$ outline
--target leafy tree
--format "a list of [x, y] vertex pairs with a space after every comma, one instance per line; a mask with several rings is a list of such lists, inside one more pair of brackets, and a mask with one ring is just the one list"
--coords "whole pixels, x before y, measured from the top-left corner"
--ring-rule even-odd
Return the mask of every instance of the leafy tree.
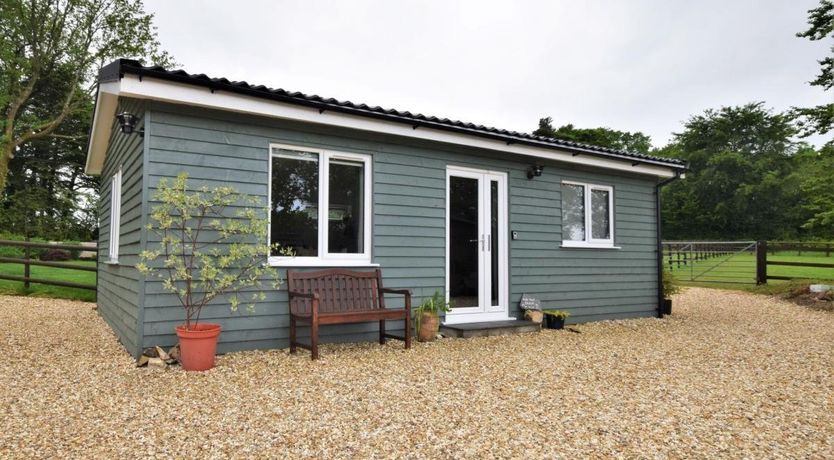
[[672, 239], [782, 238], [799, 236], [805, 218], [801, 204], [804, 198], [796, 176], [791, 174], [795, 163], [793, 156], [799, 147], [791, 138], [797, 133], [788, 114], [774, 113], [764, 107], [763, 103], [753, 103], [742, 106], [708, 110], [689, 119], [681, 133], [676, 133], [672, 144], [656, 152], [661, 155], [688, 160], [691, 169], [685, 180], [676, 182], [665, 189], [663, 215], [666, 237]]
[[797, 157], [799, 164], [794, 175], [804, 196], [802, 207], [807, 217], [802, 227], [810, 232], [812, 236], [829, 239], [834, 235], [834, 143], [829, 143], [818, 151], [809, 148]]
[[56, 132], [66, 120], [81, 116], [89, 109], [88, 99], [95, 88], [94, 72], [108, 61], [118, 57], [149, 58], [155, 63], [163, 65], [171, 64], [171, 57], [161, 49], [152, 23], [153, 15], [145, 13], [141, 0], [3, 0], [0, 4], [0, 118], [0, 191], [5, 188], [10, 159], [26, 144], [40, 139], [66, 137], [83, 138], [87, 133], [74, 132], [63, 134]]
[[[268, 221], [265, 208], [258, 209], [261, 199], [241, 193], [231, 187], [200, 188], [196, 189], [189, 188], [187, 173], [180, 173], [174, 181], [160, 180], [154, 200], [159, 201], [151, 210], [148, 230], [160, 238], [155, 249], [144, 249], [140, 254], [141, 262], [135, 266], [142, 273], [160, 280], [165, 290], [177, 296], [184, 309], [186, 329], [191, 330], [198, 322], [203, 307], [221, 296], [228, 295], [232, 311], [236, 311], [242, 302], [238, 295], [247, 288], [254, 288], [245, 301], [248, 311], [254, 311], [256, 302], [265, 300], [265, 293], [261, 288], [263, 279], [270, 279], [275, 290], [281, 285], [276, 269], [265, 264], [269, 253], [278, 247], [267, 244]], [[278, 254], [292, 254], [279, 249]]]
[[[807, 38], [813, 41], [823, 40], [827, 38], [834, 39], [834, 0], [821, 0], [820, 5], [816, 8], [809, 10], [808, 23], [810, 28], [796, 35], [799, 37]], [[809, 135], [814, 133], [825, 134], [834, 128], [834, 102], [813, 107], [796, 109], [804, 135]], [[815, 79], [809, 83], [813, 86], [819, 86], [825, 91], [829, 91], [834, 85], [834, 45], [832, 45], [830, 55], [818, 61], [821, 67], [820, 72]]]
[[595, 128], [577, 128], [571, 124], [563, 125], [557, 129], [553, 129], [551, 116], [539, 120], [539, 128], [533, 131], [534, 135], [554, 138], [636, 153], [648, 153], [652, 147], [650, 136], [640, 132], [625, 132], [603, 127]]
[[[12, 233], [58, 240], [87, 240], [94, 237], [91, 231], [96, 225], [96, 212], [95, 208], [97, 181], [84, 173], [86, 146], [86, 134], [90, 129], [93, 99], [84, 93], [84, 100], [78, 104], [86, 108], [77, 115], [67, 119], [55, 130], [55, 135], [33, 140], [19, 147], [9, 165], [8, 180], [4, 195], [0, 195], [0, 229]], [[34, 107], [49, 105], [48, 99], [59, 97], [67, 80], [50, 78], [42, 81], [51, 88], [37, 92], [32, 103]]]

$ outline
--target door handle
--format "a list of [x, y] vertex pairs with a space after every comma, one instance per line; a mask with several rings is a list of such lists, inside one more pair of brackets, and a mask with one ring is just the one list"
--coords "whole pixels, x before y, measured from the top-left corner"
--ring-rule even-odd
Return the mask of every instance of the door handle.
[[470, 239], [469, 242], [476, 242], [476, 243], [480, 242], [481, 246], [481, 250], [484, 251], [484, 247], [485, 239], [483, 234], [482, 237], [479, 239]]

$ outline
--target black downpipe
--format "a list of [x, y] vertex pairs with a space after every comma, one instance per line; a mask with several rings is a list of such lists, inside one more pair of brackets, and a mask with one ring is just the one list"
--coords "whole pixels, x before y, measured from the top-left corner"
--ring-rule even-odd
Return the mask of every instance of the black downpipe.
[[662, 206], [661, 199], [661, 188], [681, 177], [681, 172], [676, 170], [675, 176], [657, 183], [655, 192], [656, 194], [656, 228], [657, 260], [657, 318], [663, 318], [663, 302], [664, 298], [663, 293], [663, 263], [662, 228], [661, 210]]

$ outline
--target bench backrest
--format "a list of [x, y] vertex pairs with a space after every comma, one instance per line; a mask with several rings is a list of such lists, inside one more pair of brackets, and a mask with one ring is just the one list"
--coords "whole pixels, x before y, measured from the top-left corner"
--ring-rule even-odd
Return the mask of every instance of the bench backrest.
[[[319, 271], [305, 272], [287, 271], [288, 290], [302, 293], [317, 293], [319, 297], [319, 313], [337, 313], [385, 308], [384, 297], [380, 292], [382, 285], [381, 270], [369, 271], [354, 271], [342, 269], [328, 269]], [[295, 297], [291, 299], [290, 309], [296, 313], [304, 314], [311, 312], [311, 299]]]

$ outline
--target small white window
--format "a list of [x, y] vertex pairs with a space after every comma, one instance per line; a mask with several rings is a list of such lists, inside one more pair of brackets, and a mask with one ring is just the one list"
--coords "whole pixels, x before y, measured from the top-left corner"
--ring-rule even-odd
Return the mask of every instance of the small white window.
[[614, 214], [613, 195], [613, 187], [573, 182], [563, 182], [561, 187], [562, 205], [562, 247], [614, 248], [613, 219]]
[[363, 265], [370, 264], [371, 228], [370, 224], [371, 208], [371, 160], [369, 156], [282, 145], [270, 145], [270, 241], [293, 251], [293, 258], [271, 253], [270, 264], [285, 266], [316, 266]]
[[110, 219], [109, 250], [109, 262], [118, 262], [119, 250], [120, 222], [121, 204], [122, 169], [120, 167], [111, 179], [111, 196]]

